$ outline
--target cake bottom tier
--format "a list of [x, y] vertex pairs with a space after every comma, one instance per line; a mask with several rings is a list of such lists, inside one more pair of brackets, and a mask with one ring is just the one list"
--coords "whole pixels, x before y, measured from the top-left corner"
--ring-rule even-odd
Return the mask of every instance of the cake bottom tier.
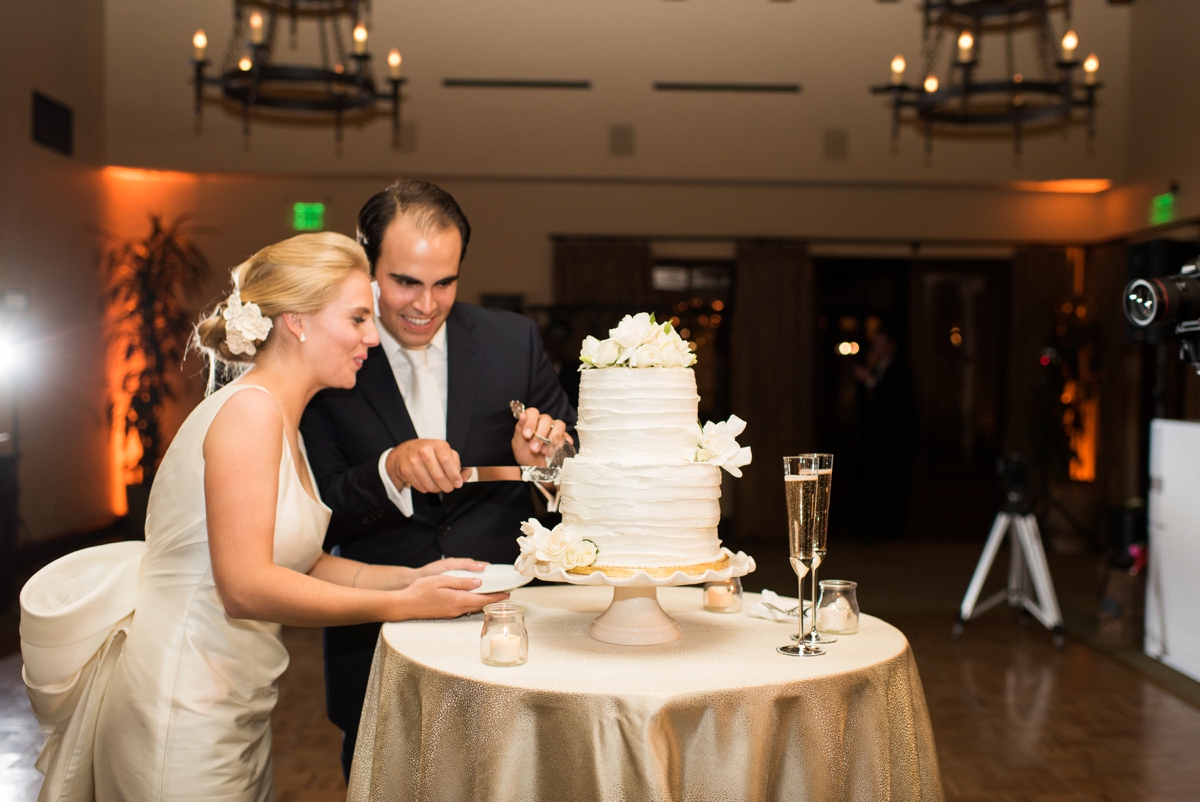
[[596, 543], [599, 553], [595, 564], [588, 568], [616, 576], [615, 570], [636, 570], [701, 573], [726, 559], [716, 532], [720, 517], [720, 468], [704, 463], [685, 463], [670, 465], [618, 465], [588, 461], [582, 457], [569, 460], [562, 471], [560, 508], [564, 524], [575, 526], [581, 536]]
[[717, 559], [703, 563], [697, 564], [670, 566], [618, 566], [594, 564], [590, 566], [568, 569], [568, 573], [579, 575], [588, 575], [596, 573], [601, 573], [612, 578], [624, 578], [633, 576], [639, 573], [643, 573], [655, 578], [667, 578], [678, 572], [687, 575], [699, 575], [710, 571], [721, 571], [729, 566], [730, 560], [727, 554], [721, 553]]

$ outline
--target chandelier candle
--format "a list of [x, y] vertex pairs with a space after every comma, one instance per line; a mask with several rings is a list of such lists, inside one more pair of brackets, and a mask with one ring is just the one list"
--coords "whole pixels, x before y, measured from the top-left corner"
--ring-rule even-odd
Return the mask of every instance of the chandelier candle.
[[958, 40], [958, 61], [961, 63], [970, 63], [973, 59], [973, 53], [974, 39], [972, 35], [969, 31], [964, 30]]
[[255, 11], [250, 15], [249, 24], [251, 43], [255, 45], [262, 45], [264, 41], [264, 20], [261, 13]]
[[1065, 62], [1073, 62], [1075, 58], [1075, 52], [1079, 41], [1077, 36], [1073, 30], [1068, 30], [1062, 40], [1062, 60]]

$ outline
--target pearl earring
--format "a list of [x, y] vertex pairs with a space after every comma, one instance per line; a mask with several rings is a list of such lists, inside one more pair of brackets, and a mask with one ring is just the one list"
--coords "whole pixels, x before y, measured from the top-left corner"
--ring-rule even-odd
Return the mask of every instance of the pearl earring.
[[306, 338], [305, 333], [301, 332], [299, 336], [299, 340], [302, 344], [306, 342]]

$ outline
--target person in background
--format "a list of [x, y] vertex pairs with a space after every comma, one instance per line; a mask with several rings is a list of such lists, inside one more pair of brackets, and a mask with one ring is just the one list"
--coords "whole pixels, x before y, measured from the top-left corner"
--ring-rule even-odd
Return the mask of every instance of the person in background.
[[[534, 486], [518, 482], [465, 482], [470, 466], [544, 465], [545, 448], [535, 434], [558, 442], [569, 438], [577, 416], [566, 399], [535, 322], [517, 313], [456, 302], [458, 279], [472, 229], [456, 201], [441, 188], [423, 181], [403, 180], [370, 197], [358, 215], [358, 237], [370, 261], [376, 288], [379, 344], [371, 348], [354, 389], [320, 394], [307, 408], [301, 426], [321, 493], [334, 512], [325, 545], [345, 558], [392, 566], [417, 566], [449, 556], [511, 564], [518, 557], [519, 523], [535, 515]], [[344, 732], [342, 762], [348, 778], [379, 629], [378, 624], [327, 628], [324, 641], [328, 717]], [[515, 422], [510, 402], [521, 401], [527, 409]]]
[[864, 389], [865, 400], [861, 421], [859, 453], [856, 462], [854, 491], [858, 501], [858, 534], [864, 541], [875, 542], [902, 537], [906, 529], [911, 480], [917, 442], [917, 418], [912, 375], [901, 353], [894, 327], [885, 323], [873, 335], [866, 365], [855, 365], [855, 376]]

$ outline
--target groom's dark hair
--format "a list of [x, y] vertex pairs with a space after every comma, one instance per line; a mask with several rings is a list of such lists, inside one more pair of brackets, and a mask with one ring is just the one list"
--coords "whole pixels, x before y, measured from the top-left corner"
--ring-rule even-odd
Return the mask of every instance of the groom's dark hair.
[[460, 264], [465, 254], [470, 236], [471, 227], [460, 207], [451, 195], [439, 187], [429, 182], [410, 179], [401, 179], [371, 197], [361, 209], [358, 216], [357, 237], [367, 255], [373, 275], [380, 254], [383, 236], [398, 215], [408, 216], [419, 229], [440, 231], [453, 227], [457, 228], [461, 236]]

